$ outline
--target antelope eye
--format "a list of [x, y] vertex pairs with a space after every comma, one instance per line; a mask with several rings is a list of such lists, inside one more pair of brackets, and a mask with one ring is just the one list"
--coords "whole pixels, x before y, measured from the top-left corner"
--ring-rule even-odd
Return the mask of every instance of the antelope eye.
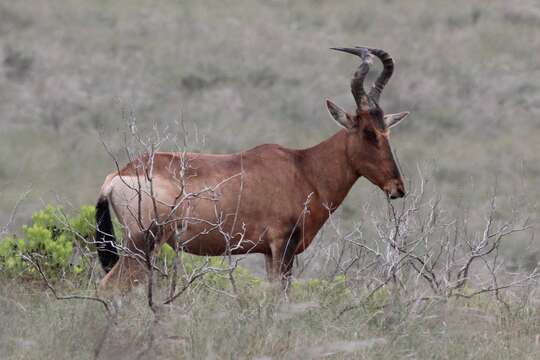
[[378, 108], [376, 108], [369, 111], [372, 124], [378, 129], [380, 130], [384, 130], [385, 128], [384, 118], [382, 110]]
[[370, 109], [369, 113], [370, 115], [373, 119], [381, 119], [383, 118], [383, 114], [382, 110], [378, 108], [373, 108], [375, 109]]
[[377, 136], [373, 129], [364, 129], [363, 133], [366, 140], [374, 144], [377, 144], [378, 142]]

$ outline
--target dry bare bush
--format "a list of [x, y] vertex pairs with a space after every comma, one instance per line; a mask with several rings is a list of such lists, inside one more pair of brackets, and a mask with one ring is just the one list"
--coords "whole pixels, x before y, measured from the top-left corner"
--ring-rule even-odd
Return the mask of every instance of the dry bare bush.
[[[377, 306], [387, 306], [390, 302], [408, 306], [415, 311], [422, 311], [422, 302], [445, 302], [453, 298], [471, 298], [483, 294], [490, 294], [508, 309], [517, 295], [512, 293], [517, 289], [536, 285], [540, 272], [539, 264], [526, 271], [514, 271], [507, 255], [503, 251], [505, 245], [510, 243], [515, 235], [524, 234], [534, 237], [534, 223], [527, 212], [515, 208], [508, 212], [500, 212], [498, 208], [498, 196], [494, 189], [489, 203], [481, 209], [463, 211], [461, 214], [446, 210], [440, 195], [427, 187], [428, 182], [419, 171], [419, 183], [403, 202], [396, 204], [388, 201], [386, 209], [378, 209], [369, 203], [363, 207], [361, 220], [354, 225], [352, 231], [345, 231], [342, 219], [336, 214], [330, 216], [329, 224], [323, 231], [320, 237], [334, 239], [321, 242], [317, 249], [302, 259], [299, 274], [304, 272], [313, 273], [309, 268], [314, 267], [316, 272], [324, 272], [329, 280], [344, 274], [359, 299], [355, 304], [346, 306], [339, 315], [370, 302], [373, 296], [384, 299]], [[471, 217], [481, 214], [484, 220], [481, 228]]]

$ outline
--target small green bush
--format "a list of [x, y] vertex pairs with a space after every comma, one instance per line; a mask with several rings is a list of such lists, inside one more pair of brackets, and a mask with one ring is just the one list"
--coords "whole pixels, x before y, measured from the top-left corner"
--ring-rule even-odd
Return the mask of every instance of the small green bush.
[[[82, 206], [78, 214], [73, 217], [67, 216], [60, 207], [50, 205], [43, 209], [33, 214], [31, 224], [21, 227], [21, 236], [13, 235], [7, 237], [0, 241], [0, 268], [9, 275], [23, 273], [37, 275], [36, 269], [23, 259], [23, 255], [31, 256], [37, 261], [48, 276], [57, 278], [70, 274], [79, 274], [89, 268], [89, 261], [80, 253], [90, 251], [90, 246], [83, 240], [92, 238], [95, 230], [95, 209], [91, 206]], [[82, 251], [73, 251], [77, 247]]]

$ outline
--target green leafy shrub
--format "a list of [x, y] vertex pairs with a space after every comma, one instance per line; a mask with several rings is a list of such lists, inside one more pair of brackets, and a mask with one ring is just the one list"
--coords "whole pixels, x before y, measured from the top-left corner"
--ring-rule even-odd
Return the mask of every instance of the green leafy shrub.
[[[0, 242], [0, 268], [9, 275], [24, 273], [37, 275], [36, 269], [23, 259], [23, 255], [30, 256], [37, 261], [48, 276], [55, 277], [62, 277], [68, 274], [79, 274], [89, 268], [89, 261], [80, 253], [90, 251], [88, 244], [83, 240], [92, 238], [95, 227], [95, 209], [91, 206], [82, 206], [76, 216], [70, 217], [65, 214], [62, 208], [50, 205], [43, 209], [33, 214], [31, 224], [21, 227], [21, 236], [12, 235], [5, 238]], [[76, 247], [82, 251], [73, 251]]]

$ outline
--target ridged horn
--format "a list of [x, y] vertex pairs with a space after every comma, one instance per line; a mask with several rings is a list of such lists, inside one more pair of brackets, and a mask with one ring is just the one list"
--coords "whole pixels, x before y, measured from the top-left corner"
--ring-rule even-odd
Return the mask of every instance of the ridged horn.
[[394, 64], [393, 60], [389, 54], [383, 50], [379, 49], [369, 48], [369, 52], [379, 58], [383, 65], [383, 69], [381, 73], [373, 85], [369, 92], [368, 96], [378, 103], [382, 91], [389, 80], [393, 73], [394, 68]]
[[366, 111], [370, 110], [370, 101], [368, 96], [365, 91], [363, 86], [364, 80], [366, 76], [369, 71], [369, 64], [371, 56], [369, 48], [359, 47], [353, 48], [330, 48], [333, 50], [340, 51], [355, 55], [361, 58], [362, 62], [355, 72], [351, 81], [351, 91], [356, 103], [359, 110]]

